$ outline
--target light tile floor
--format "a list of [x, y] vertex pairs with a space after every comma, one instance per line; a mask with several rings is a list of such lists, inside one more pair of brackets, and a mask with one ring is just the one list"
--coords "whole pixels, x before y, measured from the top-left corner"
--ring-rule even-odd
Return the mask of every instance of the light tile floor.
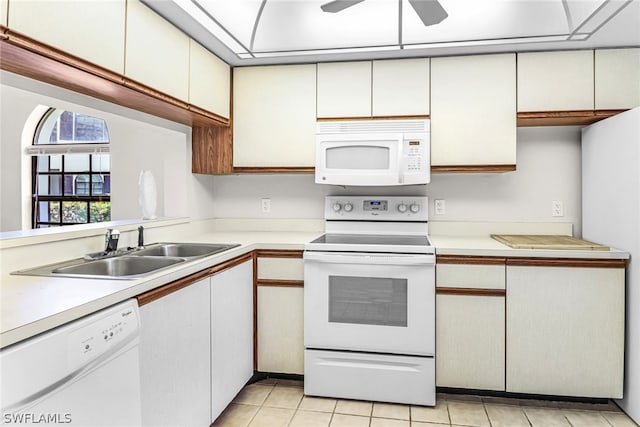
[[254, 427], [258, 426], [273, 427], [287, 426], [292, 427], [456, 427], [484, 427], [638, 427], [614, 403], [596, 404], [486, 397], [468, 395], [438, 394], [436, 407], [428, 407], [312, 397], [304, 396], [302, 381], [267, 379], [245, 387], [214, 423], [214, 427]]

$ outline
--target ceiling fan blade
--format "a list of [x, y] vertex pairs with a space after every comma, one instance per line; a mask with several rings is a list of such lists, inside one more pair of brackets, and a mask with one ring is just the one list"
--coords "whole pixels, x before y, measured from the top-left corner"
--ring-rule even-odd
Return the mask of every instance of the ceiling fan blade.
[[441, 22], [449, 15], [441, 5], [438, 0], [408, 0], [411, 5], [425, 26], [437, 24]]
[[339, 12], [365, 0], [335, 0], [321, 5], [321, 8], [324, 12], [335, 13]]

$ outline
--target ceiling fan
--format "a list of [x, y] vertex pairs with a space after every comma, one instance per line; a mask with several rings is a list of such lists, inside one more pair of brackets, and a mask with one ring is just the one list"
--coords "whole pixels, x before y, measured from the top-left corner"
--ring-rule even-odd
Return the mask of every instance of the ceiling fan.
[[[438, 0], [408, 0], [408, 1], [425, 26], [433, 25], [442, 22], [449, 15], [441, 5]], [[335, 0], [321, 5], [321, 9], [325, 12], [336, 13], [355, 5], [364, 1], [365, 0]]]

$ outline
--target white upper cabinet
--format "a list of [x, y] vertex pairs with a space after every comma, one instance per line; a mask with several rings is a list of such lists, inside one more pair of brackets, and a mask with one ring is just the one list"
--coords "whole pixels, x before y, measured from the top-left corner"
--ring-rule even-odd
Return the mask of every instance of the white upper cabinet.
[[233, 134], [234, 166], [249, 167], [290, 166], [307, 166], [311, 167], [315, 165], [316, 81], [316, 66], [312, 64], [300, 65], [241, 67], [234, 69], [233, 101], [234, 105]]
[[640, 106], [640, 48], [631, 48], [627, 49], [608, 49], [595, 51], [595, 109], [625, 109]]
[[0, 0], [0, 25], [2, 25], [7, 26], [7, 22], [8, 4], [8, 0]]
[[[8, 12], [8, 26], [12, 29], [47, 44], [118, 73], [122, 74], [124, 70], [125, 0], [96, 1], [28, 0], [12, 0]], [[5, 24], [8, 4], [7, 0], [0, 0], [0, 16]]]
[[431, 58], [431, 165], [511, 165], [516, 163], [516, 74], [515, 53], [491, 55]]
[[576, 51], [519, 53], [517, 60], [517, 77], [518, 111], [555, 111], [592, 110], [594, 106], [594, 67], [592, 50]]
[[372, 64], [370, 60], [360, 62], [322, 63], [317, 64], [317, 117], [371, 117], [371, 94]]
[[189, 93], [189, 38], [182, 32], [137, 0], [127, 0], [127, 7], [125, 76], [184, 101], [188, 101]]
[[230, 115], [230, 68], [228, 65], [198, 43], [191, 39], [190, 44], [189, 91], [189, 103], [229, 119]]
[[372, 66], [372, 116], [380, 116], [423, 115], [429, 115], [429, 98], [430, 94], [429, 77], [429, 58], [390, 60], [373, 61]]

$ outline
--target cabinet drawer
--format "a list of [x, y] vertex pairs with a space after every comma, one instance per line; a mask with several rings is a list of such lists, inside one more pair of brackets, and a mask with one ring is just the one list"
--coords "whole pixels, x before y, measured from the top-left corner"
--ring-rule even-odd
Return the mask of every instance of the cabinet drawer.
[[463, 288], [496, 289], [505, 289], [505, 265], [478, 265], [456, 264], [436, 264], [436, 287]]
[[258, 257], [258, 279], [285, 280], [303, 280], [303, 260], [298, 258], [262, 258]]

